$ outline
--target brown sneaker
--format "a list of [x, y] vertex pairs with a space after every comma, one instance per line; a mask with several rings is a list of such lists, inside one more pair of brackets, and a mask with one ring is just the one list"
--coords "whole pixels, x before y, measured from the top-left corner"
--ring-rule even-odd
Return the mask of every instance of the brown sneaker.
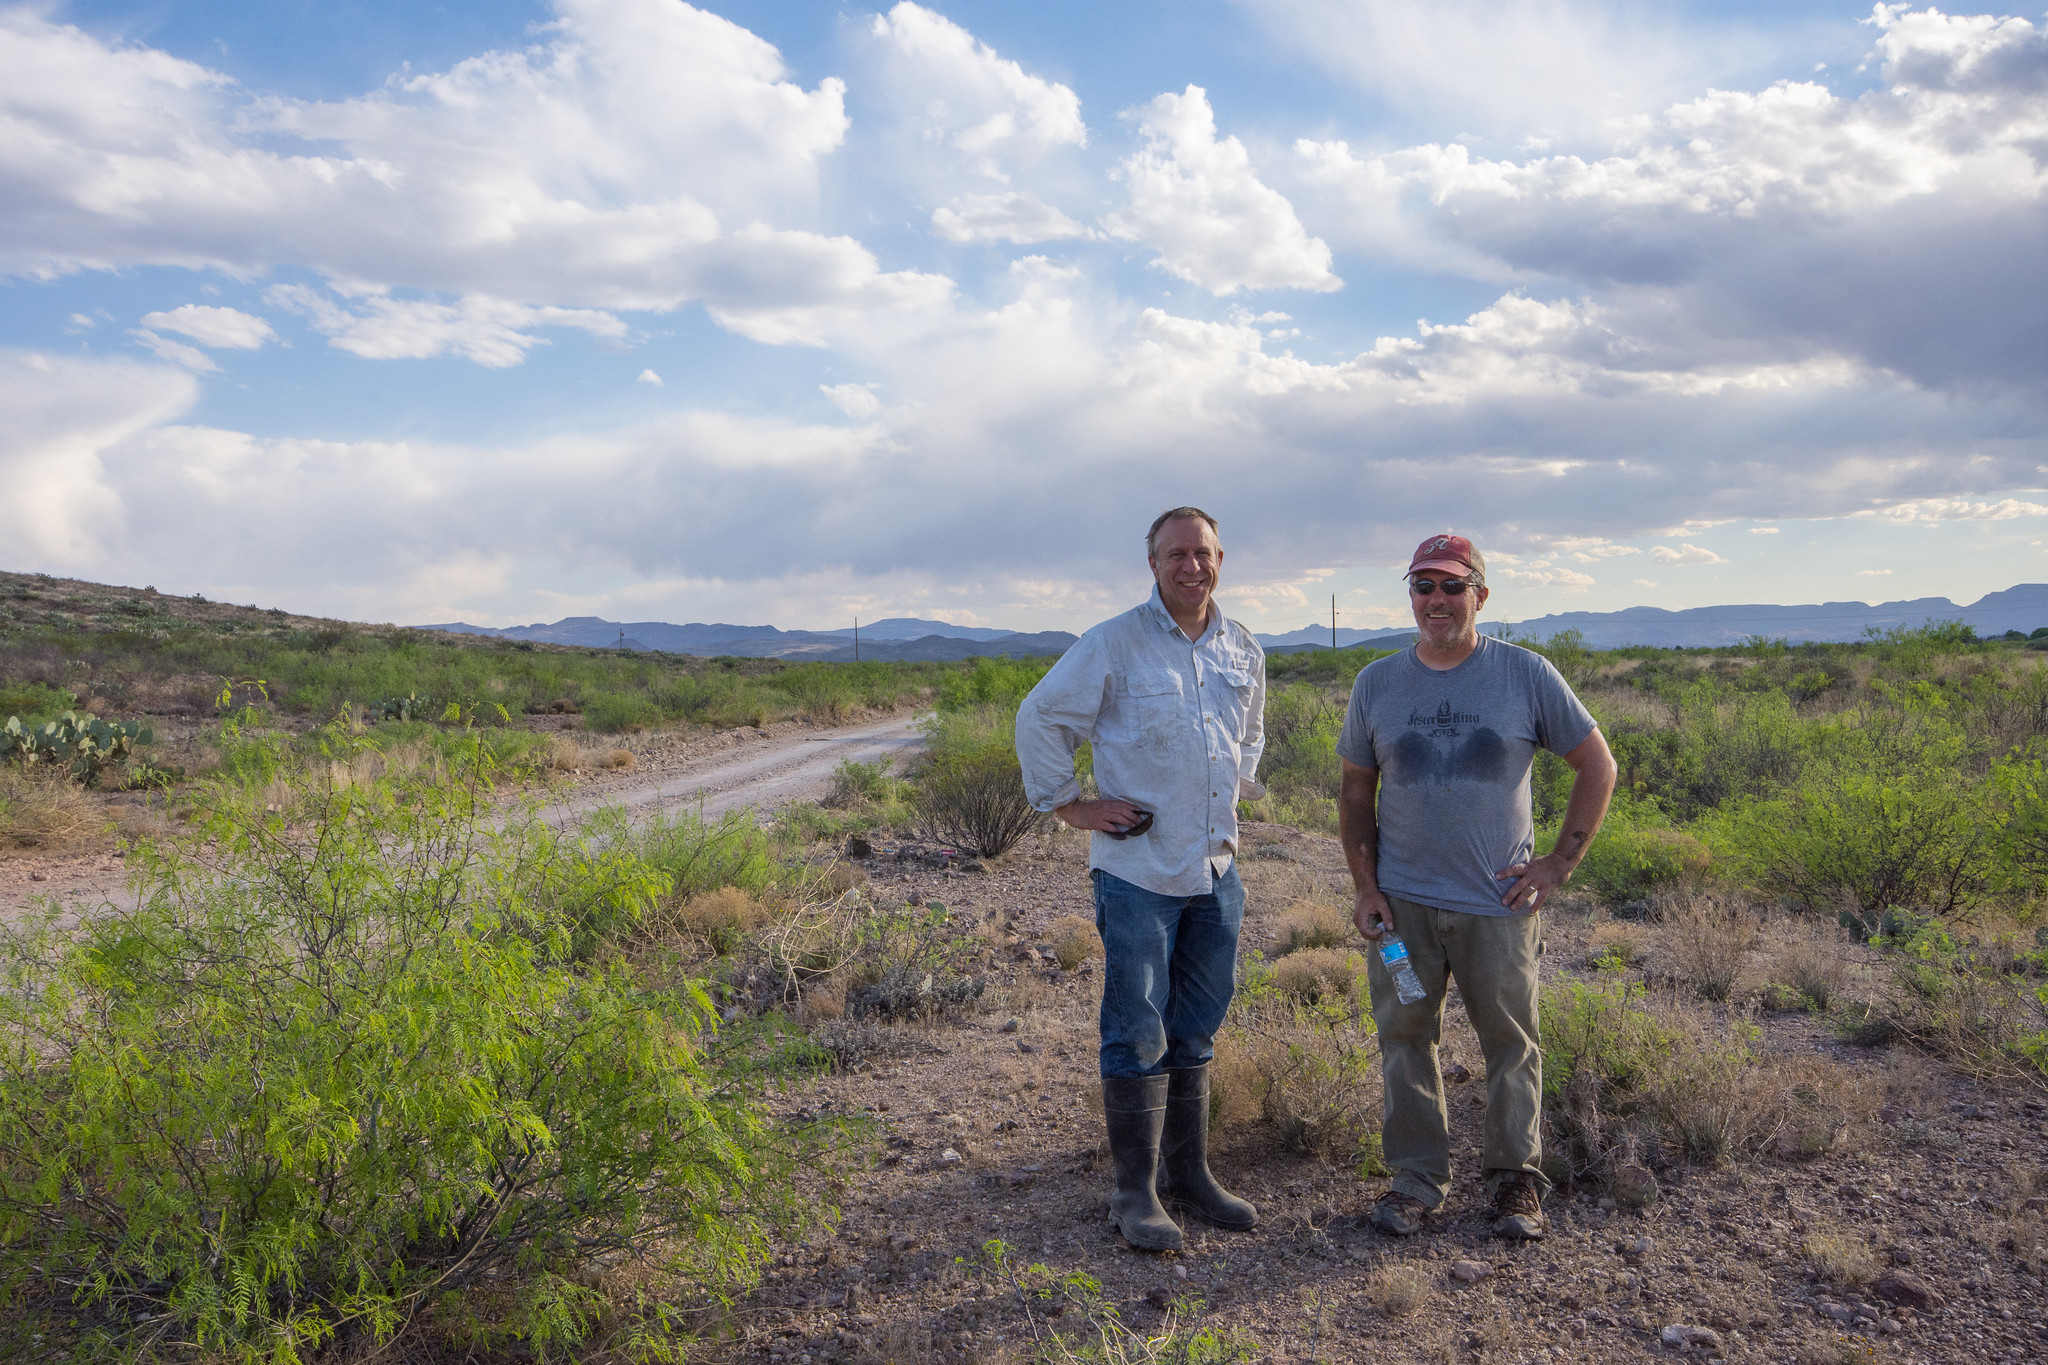
[[1533, 1178], [1525, 1173], [1502, 1180], [1495, 1193], [1493, 1235], [1510, 1240], [1540, 1240], [1545, 1236], [1546, 1227], [1538, 1190]]
[[1419, 1199], [1399, 1191], [1389, 1190], [1378, 1199], [1368, 1213], [1367, 1220], [1374, 1228], [1393, 1236], [1404, 1237], [1413, 1235], [1420, 1230], [1427, 1208]]

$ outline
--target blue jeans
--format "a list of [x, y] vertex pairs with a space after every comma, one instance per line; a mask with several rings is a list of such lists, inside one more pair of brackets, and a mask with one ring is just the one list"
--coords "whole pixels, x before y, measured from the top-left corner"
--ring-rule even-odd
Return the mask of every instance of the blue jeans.
[[1213, 1040], [1233, 995], [1237, 947], [1245, 896], [1235, 865], [1204, 895], [1188, 897], [1155, 894], [1098, 868], [1092, 871], [1098, 929], [1105, 947], [1104, 991], [1100, 1017], [1100, 1070], [1103, 1077], [1135, 1077], [1205, 1065], [1213, 1058]]

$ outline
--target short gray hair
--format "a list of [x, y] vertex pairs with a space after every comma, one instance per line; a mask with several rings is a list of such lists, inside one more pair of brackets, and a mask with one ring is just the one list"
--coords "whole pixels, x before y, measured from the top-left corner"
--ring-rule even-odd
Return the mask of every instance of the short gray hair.
[[1220, 534], [1216, 519], [1201, 509], [1193, 506], [1182, 506], [1167, 510], [1159, 515], [1148, 529], [1145, 540], [1148, 557], [1156, 557], [1156, 540], [1159, 532], [1169, 521], [1199, 519], [1207, 524], [1212, 532]]
[[1486, 587], [1486, 567], [1484, 555], [1474, 546], [1471, 551], [1470, 558], [1471, 569], [1467, 576], [1469, 581], [1474, 585], [1482, 588]]

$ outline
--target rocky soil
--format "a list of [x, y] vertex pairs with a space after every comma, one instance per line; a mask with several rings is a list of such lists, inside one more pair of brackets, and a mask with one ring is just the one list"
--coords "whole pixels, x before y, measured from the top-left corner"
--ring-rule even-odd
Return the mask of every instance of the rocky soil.
[[[838, 1195], [844, 1216], [835, 1233], [786, 1247], [766, 1283], [739, 1305], [716, 1357], [811, 1364], [845, 1360], [984, 1360], [1017, 1357], [1048, 1332], [1086, 1327], [1081, 1307], [1048, 1319], [984, 1253], [991, 1238], [1006, 1243], [1010, 1264], [1092, 1275], [1126, 1324], [1149, 1333], [1199, 1299], [1201, 1322], [1239, 1340], [1258, 1360], [1635, 1362], [1652, 1356], [1775, 1362], [2048, 1360], [2048, 1252], [2039, 1244], [2048, 1149], [2041, 1092], [1995, 1093], [1917, 1057], [1846, 1046], [1807, 1015], [1763, 1016], [1769, 1048], [1847, 1069], [1869, 1101], [1869, 1117], [1815, 1159], [1748, 1158], [1716, 1167], [1673, 1165], [1658, 1171], [1659, 1197], [1633, 1212], [1598, 1189], [1559, 1190], [1549, 1199], [1550, 1237], [1518, 1246], [1492, 1240], [1476, 1163], [1484, 1086], [1455, 1083], [1451, 1101], [1459, 1185], [1447, 1207], [1415, 1238], [1398, 1242], [1369, 1229], [1361, 1215], [1385, 1185], [1291, 1152], [1258, 1125], [1217, 1135], [1218, 1176], [1261, 1207], [1260, 1228], [1231, 1235], [1191, 1226], [1185, 1251], [1160, 1256], [1129, 1251], [1103, 1221], [1111, 1181], [1102, 1149], [1094, 1050], [1099, 976], [1092, 963], [1068, 974], [1046, 960], [1045, 926], [1062, 915], [1092, 915], [1081, 839], [1062, 832], [988, 865], [932, 866], [931, 850], [882, 844], [862, 863], [881, 901], [942, 901], [956, 913], [1010, 926], [990, 933], [1003, 962], [981, 1009], [943, 1022], [897, 1027], [856, 1073], [825, 1076], [782, 1097], [789, 1114], [833, 1109], [870, 1115], [879, 1134], [874, 1157]], [[1280, 908], [1307, 886], [1344, 884], [1336, 841], [1270, 825], [1248, 827], [1246, 946], [1263, 943]], [[1551, 911], [1545, 974], [1573, 971], [1594, 920], [1587, 906]], [[1810, 1240], [1832, 1238], [1871, 1257], [1831, 1285], [1811, 1264]], [[1478, 1060], [1454, 1005], [1446, 1055]]]

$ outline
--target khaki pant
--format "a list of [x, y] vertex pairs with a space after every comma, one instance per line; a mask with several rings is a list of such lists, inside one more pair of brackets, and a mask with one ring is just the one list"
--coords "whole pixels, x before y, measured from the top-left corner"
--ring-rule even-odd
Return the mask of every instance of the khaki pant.
[[1415, 1005], [1401, 1005], [1390, 976], [1376, 952], [1369, 953], [1369, 984], [1383, 1063], [1384, 1090], [1383, 1159], [1394, 1172], [1392, 1187], [1434, 1208], [1448, 1195], [1451, 1174], [1448, 1121], [1438, 1059], [1447, 977], [1455, 978], [1484, 1054], [1487, 1090], [1482, 1166], [1489, 1189], [1515, 1173], [1529, 1173], [1543, 1192], [1550, 1186], [1540, 1170], [1541, 1051], [1538, 1042], [1537, 964], [1542, 934], [1536, 914], [1497, 917], [1437, 909], [1389, 896], [1397, 932], [1406, 943], [1413, 968], [1429, 995]]

